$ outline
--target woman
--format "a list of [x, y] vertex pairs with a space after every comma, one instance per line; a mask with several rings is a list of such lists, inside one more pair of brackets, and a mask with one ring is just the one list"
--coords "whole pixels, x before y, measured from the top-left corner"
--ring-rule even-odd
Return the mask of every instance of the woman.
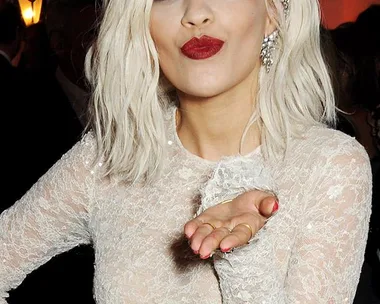
[[[326, 127], [335, 120], [333, 95], [329, 78], [319, 47], [319, 21], [317, 0], [290, 3], [286, 0], [166, 0], [160, 1], [116, 0], [104, 3], [104, 14], [97, 38], [88, 56], [87, 75], [93, 87], [92, 114], [92, 131], [66, 155], [13, 207], [1, 215], [0, 289], [4, 298], [8, 289], [17, 286], [26, 274], [55, 255], [81, 243], [93, 242], [96, 257], [94, 294], [98, 303], [274, 303], [351, 303], [354, 296], [363, 257], [370, 213], [371, 177], [367, 153], [354, 139]], [[281, 204], [279, 211], [277, 203], [266, 192], [277, 196]], [[188, 242], [183, 242], [183, 226]]]

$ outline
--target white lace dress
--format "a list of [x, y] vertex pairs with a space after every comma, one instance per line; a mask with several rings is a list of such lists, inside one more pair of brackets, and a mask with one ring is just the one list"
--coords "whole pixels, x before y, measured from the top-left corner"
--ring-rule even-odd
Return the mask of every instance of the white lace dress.
[[[218, 162], [207, 161], [189, 153], [181, 144], [175, 131], [174, 110], [167, 117], [169, 153], [163, 174], [158, 182], [148, 187], [129, 186], [112, 179], [99, 179], [102, 163], [91, 168], [95, 144], [90, 134], [74, 147], [37, 182], [25, 196], [0, 215], [0, 304], [6, 303], [9, 289], [16, 288], [29, 273], [53, 257], [78, 245], [92, 243], [95, 250], [94, 296], [98, 304], [166, 303], [210, 303], [267, 303], [271, 304], [290, 303], [352, 303], [359, 277], [367, 236], [371, 202], [371, 176], [369, 160], [365, 151], [355, 140], [339, 132], [325, 128], [315, 127], [307, 131], [303, 139], [292, 140], [287, 158], [280, 162], [264, 161], [259, 148], [246, 156], [228, 157]], [[277, 193], [281, 208], [267, 223], [252, 243], [229, 254], [220, 254], [207, 261], [202, 261], [189, 250], [187, 242], [183, 237], [183, 226], [198, 210], [214, 204], [218, 201], [256, 187], [269, 188]]]

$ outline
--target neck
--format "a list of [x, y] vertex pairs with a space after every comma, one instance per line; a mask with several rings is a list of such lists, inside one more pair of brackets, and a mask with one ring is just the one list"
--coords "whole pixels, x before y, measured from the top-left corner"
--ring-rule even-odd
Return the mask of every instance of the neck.
[[192, 97], [180, 92], [178, 94], [180, 101], [179, 111], [177, 113], [177, 131], [183, 145], [188, 151], [205, 159], [216, 161], [223, 156], [227, 156], [241, 154], [246, 154], [252, 151], [260, 145], [260, 133], [256, 124], [253, 124], [249, 129], [241, 146], [241, 140], [244, 132], [255, 107], [254, 90], [249, 90], [248, 94], [233, 93], [229, 93], [209, 98]]

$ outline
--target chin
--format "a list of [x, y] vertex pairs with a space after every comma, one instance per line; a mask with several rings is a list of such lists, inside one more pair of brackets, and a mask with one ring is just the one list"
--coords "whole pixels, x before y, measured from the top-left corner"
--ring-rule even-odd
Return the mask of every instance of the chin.
[[214, 97], [223, 93], [229, 90], [231, 86], [220, 84], [222, 83], [210, 82], [212, 83], [200, 80], [202, 79], [198, 79], [198, 81], [190, 83], [189, 83], [185, 86], [181, 87], [177, 87], [179, 90], [187, 95], [202, 98], [209, 98]]
[[188, 88], [185, 89], [187, 90], [180, 90], [184, 93], [189, 96], [192, 96], [198, 98], [212, 98], [224, 92], [221, 90], [215, 89], [208, 87], [200, 88], [202, 87], [198, 87], [192, 90]]

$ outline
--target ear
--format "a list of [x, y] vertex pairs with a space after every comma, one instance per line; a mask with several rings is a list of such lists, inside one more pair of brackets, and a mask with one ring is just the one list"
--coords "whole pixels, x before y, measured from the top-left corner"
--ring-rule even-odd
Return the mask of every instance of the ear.
[[268, 11], [266, 19], [265, 32], [265, 36], [268, 36], [275, 31], [277, 27], [276, 24], [274, 17], [271, 15], [272, 11]]
[[278, 27], [278, 22], [279, 18], [278, 13], [278, 7], [276, 7], [276, 5], [274, 1], [268, 1], [264, 0], [266, 5], [267, 14], [266, 19], [265, 32], [265, 36], [268, 36], [275, 31]]

